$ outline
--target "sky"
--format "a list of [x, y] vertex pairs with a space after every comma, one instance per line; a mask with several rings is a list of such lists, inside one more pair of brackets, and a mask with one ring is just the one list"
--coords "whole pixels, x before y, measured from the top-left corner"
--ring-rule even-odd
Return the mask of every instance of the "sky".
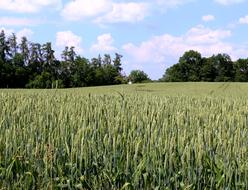
[[230, 55], [233, 60], [248, 57], [248, 0], [0, 0], [0, 29], [4, 29], [6, 34], [16, 33], [18, 39], [25, 35], [30, 41], [42, 43], [52, 42], [54, 48], [58, 59], [65, 46], [75, 46], [76, 53], [89, 59], [100, 55], [109, 54], [113, 56], [116, 53], [123, 55], [122, 64], [125, 74], [128, 75], [131, 70], [138, 69], [145, 71], [151, 79], [157, 79], [161, 78], [167, 68], [174, 64], [176, 64], [185, 51], [192, 50], [198, 51], [204, 56], [209, 56], [220, 53], [226, 53]]

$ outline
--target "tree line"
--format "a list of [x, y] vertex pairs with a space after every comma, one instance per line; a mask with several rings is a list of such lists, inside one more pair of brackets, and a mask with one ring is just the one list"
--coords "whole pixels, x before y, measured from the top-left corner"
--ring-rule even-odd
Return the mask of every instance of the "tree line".
[[233, 62], [228, 54], [220, 54], [214, 55], [210, 57], [202, 57], [200, 53], [196, 51], [191, 50], [184, 53], [184, 55], [180, 58], [178, 63], [172, 66], [166, 70], [164, 76], [159, 81], [174, 82], [186, 82], [190, 81], [195, 82], [199, 81], [214, 82], [248, 82], [248, 59], [238, 59], [237, 61]]
[[109, 85], [125, 83], [127, 79], [122, 73], [121, 61], [122, 55], [116, 53], [114, 58], [112, 59], [110, 55], [106, 53], [102, 58], [100, 55], [96, 58], [89, 60], [76, 54], [74, 47], [65, 47], [61, 55], [61, 60], [55, 59], [55, 52], [52, 48], [52, 44], [50, 42], [43, 44], [29, 42], [26, 37], [22, 37], [20, 43], [17, 42], [17, 38], [14, 33], [7, 37], [4, 31], [1, 31], [0, 36], [0, 88], [64, 88], [88, 86]]
[[[7, 37], [4, 31], [0, 31], [0, 88], [66, 88], [92, 86], [123, 84], [129, 81], [136, 83], [151, 81], [149, 77], [144, 71], [138, 70], [132, 70], [129, 76], [125, 76], [122, 72], [122, 55], [115, 53], [113, 60], [109, 54], [104, 54], [104, 57], [99, 56], [90, 60], [86, 58], [76, 54], [74, 47], [65, 47], [61, 55], [61, 60], [55, 59], [55, 52], [52, 48], [52, 44], [49, 42], [42, 44], [30, 42], [26, 37], [22, 37], [19, 44], [14, 33]], [[248, 82], [248, 59], [239, 59], [233, 62], [228, 54], [219, 54], [208, 57], [202, 57], [200, 53], [196, 51], [191, 50], [184, 53], [184, 55], [179, 59], [178, 63], [166, 69], [165, 73], [159, 81], [168, 82], [184, 82], [191, 81], [195, 82], [199, 81], [214, 82]]]

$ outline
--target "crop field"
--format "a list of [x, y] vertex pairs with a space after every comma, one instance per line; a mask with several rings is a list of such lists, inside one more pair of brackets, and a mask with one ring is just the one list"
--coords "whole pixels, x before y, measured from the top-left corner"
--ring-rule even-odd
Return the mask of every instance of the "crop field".
[[122, 85], [118, 86], [71, 89], [37, 90], [0, 90], [0, 189], [107, 189], [149, 189], [163, 190], [168, 189], [188, 189], [248, 189], [248, 84], [244, 83], [155, 83], [152, 84]]

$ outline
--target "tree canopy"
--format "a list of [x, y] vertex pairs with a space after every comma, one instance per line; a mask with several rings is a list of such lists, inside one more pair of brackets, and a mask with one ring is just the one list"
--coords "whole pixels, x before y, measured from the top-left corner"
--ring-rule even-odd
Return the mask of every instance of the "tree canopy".
[[76, 54], [74, 47], [65, 47], [65, 48], [61, 55], [61, 60], [57, 60], [55, 57], [55, 52], [52, 48], [52, 44], [50, 42], [43, 44], [29, 42], [26, 37], [22, 37], [21, 41], [18, 45], [15, 33], [8, 37], [7, 38], [3, 30], [0, 33], [0, 88], [57, 88], [66, 87], [64, 88], [102, 85], [107, 85], [120, 84], [124, 82], [125, 77], [122, 73], [122, 65], [121, 61], [122, 55], [116, 53], [113, 60], [109, 54], [105, 54], [103, 58], [100, 55], [96, 58], [89, 60]]
[[151, 81], [150, 80], [148, 76], [144, 71], [138, 70], [135, 70], [131, 71], [131, 72], [128, 78], [130, 78], [128, 79], [134, 83], [139, 83], [147, 81]]
[[184, 55], [180, 58], [178, 63], [168, 68], [165, 72], [164, 76], [159, 81], [176, 82], [201, 81], [214, 82], [226, 82], [230, 81], [235, 82], [248, 82], [248, 59], [239, 59], [233, 63], [229, 55], [225, 54], [219, 54], [206, 58], [207, 57], [202, 57], [200, 53], [196, 51], [191, 50], [184, 53]]

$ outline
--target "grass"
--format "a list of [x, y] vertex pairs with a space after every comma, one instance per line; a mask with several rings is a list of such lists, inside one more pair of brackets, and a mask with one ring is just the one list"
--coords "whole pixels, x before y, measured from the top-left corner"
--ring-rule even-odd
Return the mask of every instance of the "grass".
[[248, 103], [248, 84], [244, 83], [157, 83], [153, 84], [144, 84], [57, 90], [0, 90], [0, 189], [248, 189], [248, 183]]

